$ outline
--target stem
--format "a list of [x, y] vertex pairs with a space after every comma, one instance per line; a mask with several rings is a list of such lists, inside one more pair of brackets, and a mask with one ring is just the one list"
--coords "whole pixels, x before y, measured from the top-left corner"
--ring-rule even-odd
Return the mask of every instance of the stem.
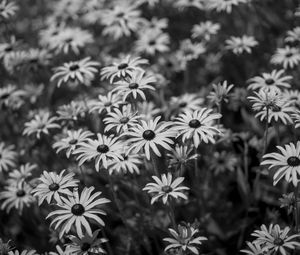
[[297, 234], [299, 231], [299, 209], [300, 209], [298, 204], [300, 201], [298, 201], [299, 185], [299, 183], [297, 183], [297, 185], [294, 190], [295, 204], [295, 211], [294, 215], [295, 219], [295, 230]]
[[245, 140], [244, 142], [244, 146], [243, 155], [244, 166], [245, 176], [246, 182], [248, 182], [249, 171], [248, 166], [248, 144]]
[[279, 126], [280, 125], [276, 124], [275, 124], [274, 128], [275, 126], [276, 136], [276, 141], [277, 145], [281, 145], [279, 144], [281, 143], [280, 138]]
[[177, 227], [176, 229], [176, 223], [174, 210], [173, 206], [172, 201], [169, 201], [167, 204], [169, 216], [170, 220], [172, 224], [174, 230], [175, 229], [176, 231]]
[[262, 157], [266, 152], [268, 140], [268, 128], [269, 122], [268, 124], [269, 114], [269, 107], [267, 107], [266, 117], [266, 121], [265, 126], [264, 136], [263, 141], [264, 139], [264, 145], [262, 153]]
[[[197, 182], [199, 178], [198, 165], [198, 158], [196, 157], [194, 163], [195, 163], [194, 168], [195, 166], [195, 176]], [[197, 149], [198, 148], [194, 147], [194, 151], [195, 155], [197, 155]]]

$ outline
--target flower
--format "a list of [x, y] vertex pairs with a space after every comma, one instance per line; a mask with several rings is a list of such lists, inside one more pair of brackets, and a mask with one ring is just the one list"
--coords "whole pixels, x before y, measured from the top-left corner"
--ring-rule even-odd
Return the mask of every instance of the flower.
[[1, 210], [6, 209], [7, 213], [9, 213], [10, 212], [12, 208], [14, 208], [21, 214], [25, 205], [27, 208], [31, 204], [36, 201], [35, 200], [34, 198], [30, 193], [32, 189], [28, 184], [23, 182], [17, 185], [10, 185], [5, 187], [4, 191], [0, 191], [0, 200], [3, 200], [1, 206]]
[[107, 132], [113, 129], [116, 129], [116, 132], [119, 133], [126, 131], [138, 123], [139, 116], [136, 116], [136, 114], [132, 112], [131, 107], [130, 105], [124, 105], [126, 106], [122, 106], [121, 110], [115, 107], [113, 111], [108, 113], [106, 118], [103, 120], [105, 124], [105, 126], [104, 131]]
[[170, 167], [177, 166], [177, 169], [179, 169], [183, 166], [185, 166], [192, 160], [196, 159], [198, 155], [196, 154], [190, 155], [194, 152], [193, 148], [191, 148], [185, 145], [183, 146], [176, 144], [175, 148], [169, 153], [167, 155], [169, 159], [169, 163]]
[[78, 129], [80, 130], [72, 130], [74, 131], [68, 130], [67, 133], [67, 137], [62, 139], [59, 141], [53, 144], [53, 148], [56, 149], [56, 153], [58, 153], [63, 150], [66, 150], [66, 155], [68, 159], [71, 155], [72, 155], [74, 151], [78, 146], [78, 144], [83, 142], [87, 140], [86, 139], [91, 137], [93, 134], [89, 131], [83, 131], [83, 129]]
[[19, 182], [23, 182], [29, 177], [32, 175], [32, 171], [36, 169], [38, 165], [34, 164], [26, 163], [27, 164], [19, 165], [21, 166], [17, 169], [15, 169], [9, 173], [9, 179], [6, 181], [11, 185], [18, 184]]
[[300, 142], [297, 142], [296, 146], [292, 143], [287, 144], [283, 147], [277, 146], [281, 153], [269, 153], [263, 156], [263, 160], [260, 165], [269, 165], [269, 169], [274, 168], [279, 168], [276, 172], [273, 177], [273, 185], [275, 185], [284, 177], [287, 182], [292, 182], [295, 187], [296, 187], [299, 180], [297, 175], [300, 175]]
[[204, 8], [205, 0], [178, 0], [176, 1], [175, 2], [175, 6], [181, 9], [183, 8], [192, 7], [200, 9], [198, 10], [203, 10]]
[[119, 107], [120, 103], [120, 96], [117, 94], [113, 94], [112, 92], [108, 92], [107, 95], [99, 95], [98, 97], [98, 101], [94, 100], [89, 103], [90, 112], [96, 111], [100, 114], [104, 112], [107, 113], [107, 112], [111, 112], [112, 109]]
[[182, 41], [181, 41], [179, 50], [177, 51], [176, 55], [177, 59], [181, 61], [181, 66], [185, 68], [186, 63], [188, 62], [199, 58], [199, 56], [206, 52], [206, 49], [203, 43], [193, 43], [190, 39], [186, 39]]
[[[243, 53], [245, 51], [250, 54], [251, 52], [251, 48], [252, 48], [257, 45], [258, 45], [258, 43], [255, 39], [255, 38], [251, 36], [244, 35], [241, 37], [239, 37], [231, 36], [229, 40], [228, 38], [225, 42], [226, 44], [225, 48], [233, 51], [233, 53], [238, 55]], [[227, 2], [229, 1], [224, 1]]]
[[142, 148], [145, 153], [147, 159], [150, 160], [150, 153], [152, 152], [159, 157], [161, 157], [161, 153], [158, 147], [159, 146], [166, 150], [170, 150], [172, 149], [170, 145], [174, 143], [172, 139], [175, 135], [176, 132], [170, 128], [173, 124], [169, 122], [164, 122], [158, 123], [161, 117], [159, 116], [153, 120], [147, 121], [141, 120], [141, 124], [137, 124], [137, 125], [131, 128], [122, 135], [130, 137], [127, 141], [130, 146], [129, 150], [135, 153], [139, 153]]
[[11, 240], [10, 240], [7, 242], [5, 243], [0, 237], [0, 254], [2, 255], [2, 254], [4, 255], [9, 253], [7, 252], [10, 252], [13, 248], [10, 244]]
[[178, 137], [181, 136], [183, 141], [193, 138], [193, 140], [195, 147], [199, 146], [201, 141], [215, 143], [214, 135], [221, 133], [221, 132], [213, 123], [215, 119], [220, 119], [222, 115], [218, 113], [212, 113], [212, 109], [202, 108], [201, 110], [191, 111], [187, 111], [179, 115], [176, 119], [174, 128], [179, 132]]
[[213, 155], [213, 159], [209, 158], [211, 159], [209, 160], [210, 164], [209, 168], [211, 169], [217, 174], [224, 172], [227, 170], [228, 170], [232, 172], [235, 170], [238, 164], [238, 158], [232, 153], [225, 151], [221, 151], [223, 152], [214, 152]]
[[222, 101], [228, 103], [228, 100], [229, 94], [231, 90], [234, 86], [233, 84], [228, 85], [226, 80], [223, 83], [213, 84], [213, 91], [211, 91], [207, 97], [210, 101], [212, 103], [218, 105], [220, 105]]
[[271, 224], [268, 229], [265, 225], [262, 225], [260, 230], [257, 230], [251, 235], [257, 238], [254, 242], [261, 245], [265, 245], [269, 252], [276, 253], [283, 255], [286, 255], [288, 249], [295, 249], [295, 248], [300, 246], [299, 242], [292, 240], [300, 237], [300, 234], [290, 235], [289, 237], [288, 233], [290, 232], [290, 227], [286, 227], [282, 230], [278, 224], [275, 225]]
[[196, 94], [185, 93], [177, 97], [171, 97], [170, 99], [170, 103], [171, 107], [177, 109], [178, 112], [181, 113], [186, 111], [190, 111], [199, 110], [203, 104], [205, 100], [198, 95]]
[[100, 230], [96, 230], [90, 236], [87, 232], [83, 237], [79, 238], [71, 235], [67, 237], [72, 241], [72, 243], [67, 245], [67, 249], [70, 254], [83, 255], [106, 253], [104, 249], [102, 247], [102, 243], [109, 241], [105, 238], [98, 238], [98, 233], [99, 235]]
[[17, 41], [15, 36], [11, 36], [9, 40], [9, 42], [0, 43], [0, 59], [2, 59], [4, 63], [5, 61], [6, 63], [6, 59], [9, 58], [9, 54], [10, 55], [16, 50], [18, 45], [19, 45], [19, 42]]
[[64, 176], [65, 170], [64, 170], [59, 174], [54, 173], [56, 172], [51, 172], [43, 171], [43, 173], [39, 179], [42, 182], [36, 186], [32, 191], [32, 194], [37, 197], [38, 197], [39, 201], [39, 205], [41, 205], [42, 204], [45, 199], [49, 205], [53, 199], [58, 203], [62, 203], [61, 196], [63, 195], [72, 196], [72, 192], [68, 189], [77, 187], [79, 181], [75, 179], [73, 179], [74, 175], [74, 173], [69, 173], [65, 175]]
[[64, 251], [59, 245], [56, 245], [56, 251], [58, 252], [49, 252], [49, 255], [72, 255], [69, 253], [67, 247]]
[[142, 102], [138, 102], [137, 107], [138, 105], [138, 112], [140, 117], [145, 120], [150, 121], [152, 119], [162, 111], [158, 108], [156, 108], [156, 106], [153, 102], [149, 101], [144, 101]]
[[17, 153], [14, 150], [14, 146], [12, 145], [6, 146], [4, 142], [0, 142], [0, 172], [4, 171], [8, 171], [9, 168], [15, 166], [16, 162]]
[[282, 95], [285, 100], [290, 102], [292, 106], [297, 107], [295, 108], [299, 108], [300, 104], [300, 91], [298, 90], [289, 90], [287, 89], [282, 91]]
[[292, 76], [287, 75], [283, 77], [284, 71], [285, 70], [274, 70], [270, 73], [262, 73], [262, 75], [261, 76], [257, 76], [250, 79], [249, 80], [250, 86], [249, 84], [248, 89], [256, 90], [259, 89], [274, 89], [289, 88], [291, 87], [289, 83], [287, 81], [292, 79]]
[[11, 1], [9, 2], [6, 0], [2, 0], [0, 3], [0, 17], [5, 18], [3, 19], [8, 19], [13, 16], [15, 15], [19, 8], [18, 7], [15, 3]]
[[57, 114], [59, 115], [58, 119], [61, 120], [68, 120], [77, 121], [80, 117], [84, 117], [85, 116], [86, 108], [87, 108], [84, 101], [72, 101], [68, 104], [66, 104], [58, 107]]
[[132, 72], [131, 76], [124, 81], [120, 81], [113, 84], [117, 85], [117, 87], [112, 90], [112, 92], [116, 92], [121, 96], [123, 97], [123, 101], [125, 101], [130, 95], [134, 100], [137, 99], [138, 94], [144, 100], [146, 100], [146, 97], [144, 93], [144, 90], [150, 89], [151, 90], [155, 90], [153, 86], [149, 85], [152, 83], [156, 82], [156, 80], [154, 76], [149, 76], [145, 75], [145, 71], [139, 71], [137, 70]]
[[224, 11], [228, 13], [231, 13], [232, 11], [232, 7], [235, 6], [236, 6], [241, 3], [246, 3], [250, 0], [208, 0], [207, 4], [207, 8], [209, 9], [213, 9], [217, 11], [218, 12]]
[[281, 195], [283, 196], [281, 197], [283, 198], [279, 198], [280, 206], [280, 208], [284, 208], [285, 207], [287, 208], [288, 214], [290, 214], [294, 211], [295, 207], [295, 205], [296, 201], [295, 196], [293, 192], [290, 193]]
[[131, 57], [129, 54], [126, 58], [120, 59], [116, 62], [114, 62], [112, 66], [108, 66], [101, 69], [101, 78], [102, 80], [107, 79], [109, 79], [112, 84], [115, 79], [115, 78], [122, 79], [126, 77], [131, 77], [134, 71], [138, 70], [142, 71], [143, 69], [139, 66], [142, 65], [148, 64], [148, 60], [140, 58], [141, 57]]
[[22, 96], [26, 95], [25, 94], [25, 91], [19, 89], [14, 85], [9, 84], [7, 86], [0, 88], [0, 109], [8, 107], [6, 108], [18, 109], [23, 103]]
[[99, 65], [98, 63], [94, 61], [90, 61], [90, 57], [88, 57], [78, 61], [73, 61], [66, 63], [63, 64], [63, 66], [57, 67], [54, 74], [51, 78], [50, 81], [58, 80], [57, 86], [60, 87], [63, 82], [65, 83], [69, 81], [74, 82], [77, 84], [80, 83], [89, 86], [91, 82], [94, 78], [96, 73], [97, 73], [97, 68], [95, 68]]
[[49, 135], [49, 130], [51, 129], [60, 128], [59, 124], [53, 123], [58, 119], [55, 117], [50, 117], [50, 112], [40, 111], [39, 113], [35, 115], [33, 119], [30, 121], [25, 123], [25, 128], [23, 132], [23, 136], [24, 135], [30, 136], [31, 134], [35, 134], [38, 140], [41, 138], [41, 134]]
[[102, 226], [105, 225], [104, 221], [97, 215], [107, 215], [104, 211], [98, 208], [97, 207], [110, 202], [108, 199], [100, 197], [102, 193], [100, 192], [96, 192], [92, 194], [95, 188], [93, 187], [85, 187], [80, 194], [75, 190], [73, 195], [66, 198], [62, 197], [62, 204], [58, 204], [59, 209], [52, 212], [46, 218], [54, 217], [50, 226], [55, 225], [55, 229], [61, 227], [60, 232], [60, 239], [65, 233], [69, 233], [72, 227], [75, 226], [76, 232], [80, 238], [83, 236], [83, 227], [90, 236], [92, 236], [92, 231], [88, 220], [93, 220]]
[[212, 21], [207, 21], [203, 22], [200, 22], [202, 23], [193, 26], [192, 31], [192, 37], [194, 38], [198, 38], [202, 39], [202, 38], [207, 41], [209, 41], [212, 35], [216, 35], [220, 28], [220, 24], [211, 22]]
[[38, 253], [34, 250], [24, 250], [21, 252], [20, 252], [17, 250], [13, 251], [9, 251], [8, 254], [9, 255], [38, 255]]
[[189, 225], [187, 226], [178, 225], [178, 229], [177, 231], [171, 228], [168, 229], [170, 233], [173, 236], [170, 238], [164, 238], [163, 240], [169, 243], [171, 243], [165, 248], [165, 252], [171, 249], [175, 249], [180, 251], [183, 254], [189, 251], [196, 255], [200, 254], [197, 248], [197, 245], [201, 245], [203, 240], [204, 241], [208, 239], [207, 238], [202, 236], [197, 236], [199, 232], [199, 230], [194, 228], [194, 227]]
[[185, 186], [181, 186], [180, 184], [184, 181], [184, 177], [179, 177], [175, 179], [172, 181], [173, 177], [171, 173], [161, 175], [161, 179], [156, 176], [152, 176], [152, 177], [155, 181], [155, 183], [149, 183], [142, 189], [150, 193], [154, 193], [154, 195], [151, 200], [151, 204], [152, 204], [157, 201], [157, 200], [162, 199], [163, 203], [165, 204], [170, 201], [170, 197], [175, 198], [173, 199], [178, 199], [179, 197], [183, 199], [187, 199], [187, 197], [184, 193], [184, 190], [189, 190], [189, 188]]
[[299, 42], [300, 40], [300, 27], [296, 27], [291, 30], [287, 31], [287, 36], [285, 38], [285, 42]]
[[293, 47], [287, 46], [284, 47], [286, 48], [279, 48], [277, 49], [275, 54], [272, 56], [271, 61], [272, 64], [281, 65], [282, 65], [284, 69], [291, 68], [293, 68], [299, 64], [300, 58], [300, 54], [299, 49]]
[[263, 247], [265, 246], [254, 242], [253, 243], [249, 242], [246, 242], [248, 247], [248, 249], [246, 250], [241, 250], [241, 252], [251, 255], [260, 255], [264, 254], [267, 255], [271, 255], [268, 251], [267, 247]]
[[112, 136], [107, 136], [97, 133], [97, 139], [93, 140], [88, 138], [85, 142], [80, 143], [78, 148], [74, 152], [74, 154], [79, 154], [78, 158], [80, 167], [84, 162], [94, 159], [95, 161], [95, 165], [96, 171], [100, 171], [99, 170], [102, 165], [106, 170], [108, 166], [108, 160], [113, 159], [117, 160], [122, 158], [120, 154], [120, 150], [122, 149], [122, 143]]
[[294, 120], [295, 124], [295, 128], [299, 128], [300, 126], [300, 111], [296, 111], [293, 115], [292, 113], [292, 117]]

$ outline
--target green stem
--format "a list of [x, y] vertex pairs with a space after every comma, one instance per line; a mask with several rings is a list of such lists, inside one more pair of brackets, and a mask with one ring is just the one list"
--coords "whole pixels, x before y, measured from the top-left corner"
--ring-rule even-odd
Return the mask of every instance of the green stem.
[[172, 224], [173, 229], [176, 230], [177, 228], [176, 223], [174, 210], [173, 206], [172, 201], [169, 201], [167, 204], [169, 216], [170, 220]]
[[295, 219], [295, 230], [297, 234], [299, 231], [299, 209], [300, 209], [298, 204], [300, 201], [298, 201], [299, 185], [299, 183], [298, 183], [294, 190], [295, 204], [295, 211], [294, 215]]

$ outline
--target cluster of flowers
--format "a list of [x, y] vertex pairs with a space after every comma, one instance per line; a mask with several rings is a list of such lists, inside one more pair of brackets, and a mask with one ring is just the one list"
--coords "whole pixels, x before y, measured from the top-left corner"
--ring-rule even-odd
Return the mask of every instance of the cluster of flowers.
[[[181, 14], [190, 10], [206, 13], [230, 14], [241, 6], [255, 11], [256, 2], [248, 0], [125, 0], [104, 1], [63, 0], [47, 4], [49, 14], [43, 24], [36, 24], [39, 48], [30, 48], [21, 41], [9, 26], [20, 8], [12, 1], [0, 0], [0, 18], [5, 22], [0, 50], [1, 68], [7, 77], [0, 88], [0, 110], [5, 122], [0, 143], [0, 208], [10, 216], [16, 210], [19, 217], [29, 211], [41, 213], [45, 225], [49, 227], [56, 250], [46, 254], [55, 255], [113, 253], [113, 238], [109, 238], [106, 221], [111, 222], [113, 217], [104, 216], [115, 214], [126, 232], [129, 246], [124, 254], [131, 254], [136, 228], [140, 233], [155, 228], [146, 219], [154, 221], [156, 211], [164, 211], [166, 223], [155, 223], [164, 234], [164, 251], [168, 254], [197, 254], [213, 247], [208, 244], [212, 235], [221, 236], [219, 227], [210, 217], [207, 210], [214, 207], [207, 201], [218, 192], [213, 190], [214, 177], [230, 175], [234, 177], [245, 203], [246, 221], [241, 228], [242, 242], [248, 226], [247, 218], [252, 206], [263, 199], [268, 181], [265, 166], [269, 166], [274, 186], [284, 179], [285, 191], [279, 205], [288, 209], [288, 214], [294, 216], [294, 220], [276, 222], [253, 232], [254, 241], [246, 243], [247, 248], [238, 247], [241, 252], [252, 255], [265, 254], [288, 254], [299, 251], [300, 209], [299, 201], [300, 143], [297, 139], [297, 130], [300, 126], [300, 92], [293, 84], [298, 75], [292, 71], [300, 62], [300, 27], [296, 27], [286, 33], [282, 48], [278, 48], [267, 60], [267, 64], [275, 64], [277, 68], [248, 77], [247, 86], [234, 86], [228, 79], [218, 78], [209, 86], [189, 92], [191, 70], [206, 57], [203, 76], [216, 75], [220, 70], [218, 63], [224, 55], [232, 55], [236, 58], [251, 55], [260, 44], [253, 35], [226, 36], [222, 50], [213, 48], [224, 24], [207, 20], [191, 25], [191, 36], [173, 44], [173, 37], [168, 33], [169, 21], [166, 17], [146, 19], [145, 11], [166, 6]], [[38, 255], [34, 249], [19, 251], [0, 238], [0, 254], [19, 255]], [[240, 132], [233, 131], [227, 123], [227, 114], [240, 114], [247, 127]], [[155, 235], [153, 247], [148, 238], [139, 241], [148, 254], [159, 254], [162, 246]], [[185, 74], [178, 93], [171, 90], [175, 72]], [[182, 207], [202, 208], [198, 220], [196, 212], [184, 217], [178, 214]], [[126, 210], [132, 200], [139, 215], [132, 220]], [[251, 162], [249, 150], [255, 150], [259, 165]], [[274, 139], [280, 152], [271, 152]], [[284, 135], [287, 130], [294, 134], [292, 138]], [[298, 8], [292, 16], [300, 16]], [[288, 193], [290, 182], [294, 192]], [[136, 218], [143, 223], [139, 227]], [[46, 86], [39, 81], [50, 83]], [[100, 27], [100, 36], [96, 36]]]

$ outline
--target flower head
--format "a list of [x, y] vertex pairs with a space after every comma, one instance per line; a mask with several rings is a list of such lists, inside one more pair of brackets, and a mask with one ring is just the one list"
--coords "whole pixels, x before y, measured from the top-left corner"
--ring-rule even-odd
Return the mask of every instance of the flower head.
[[293, 68], [299, 64], [300, 60], [300, 54], [299, 49], [293, 47], [287, 46], [284, 47], [286, 48], [279, 48], [277, 49], [275, 54], [273, 55], [271, 59], [271, 63], [278, 65], [282, 65], [284, 69], [291, 68]]
[[235, 86], [232, 84], [228, 85], [227, 81], [222, 82], [224, 83], [213, 84], [213, 91], [211, 91], [207, 97], [213, 104], [220, 105], [223, 101], [227, 103], [228, 101], [229, 94], [232, 89]]
[[[239, 37], [231, 36], [229, 40], [228, 38], [225, 42], [226, 44], [225, 48], [229, 50], [232, 50], [234, 54], [240, 55], [241, 54], [244, 52], [251, 53], [253, 47], [258, 45], [258, 43], [255, 39], [255, 38], [251, 36], [244, 35], [241, 37]], [[227, 2], [229, 1], [224, 1]]]
[[16, 162], [17, 153], [14, 150], [14, 146], [12, 145], [6, 146], [4, 142], [0, 142], [0, 172], [4, 171], [8, 171], [9, 168], [15, 166]]

